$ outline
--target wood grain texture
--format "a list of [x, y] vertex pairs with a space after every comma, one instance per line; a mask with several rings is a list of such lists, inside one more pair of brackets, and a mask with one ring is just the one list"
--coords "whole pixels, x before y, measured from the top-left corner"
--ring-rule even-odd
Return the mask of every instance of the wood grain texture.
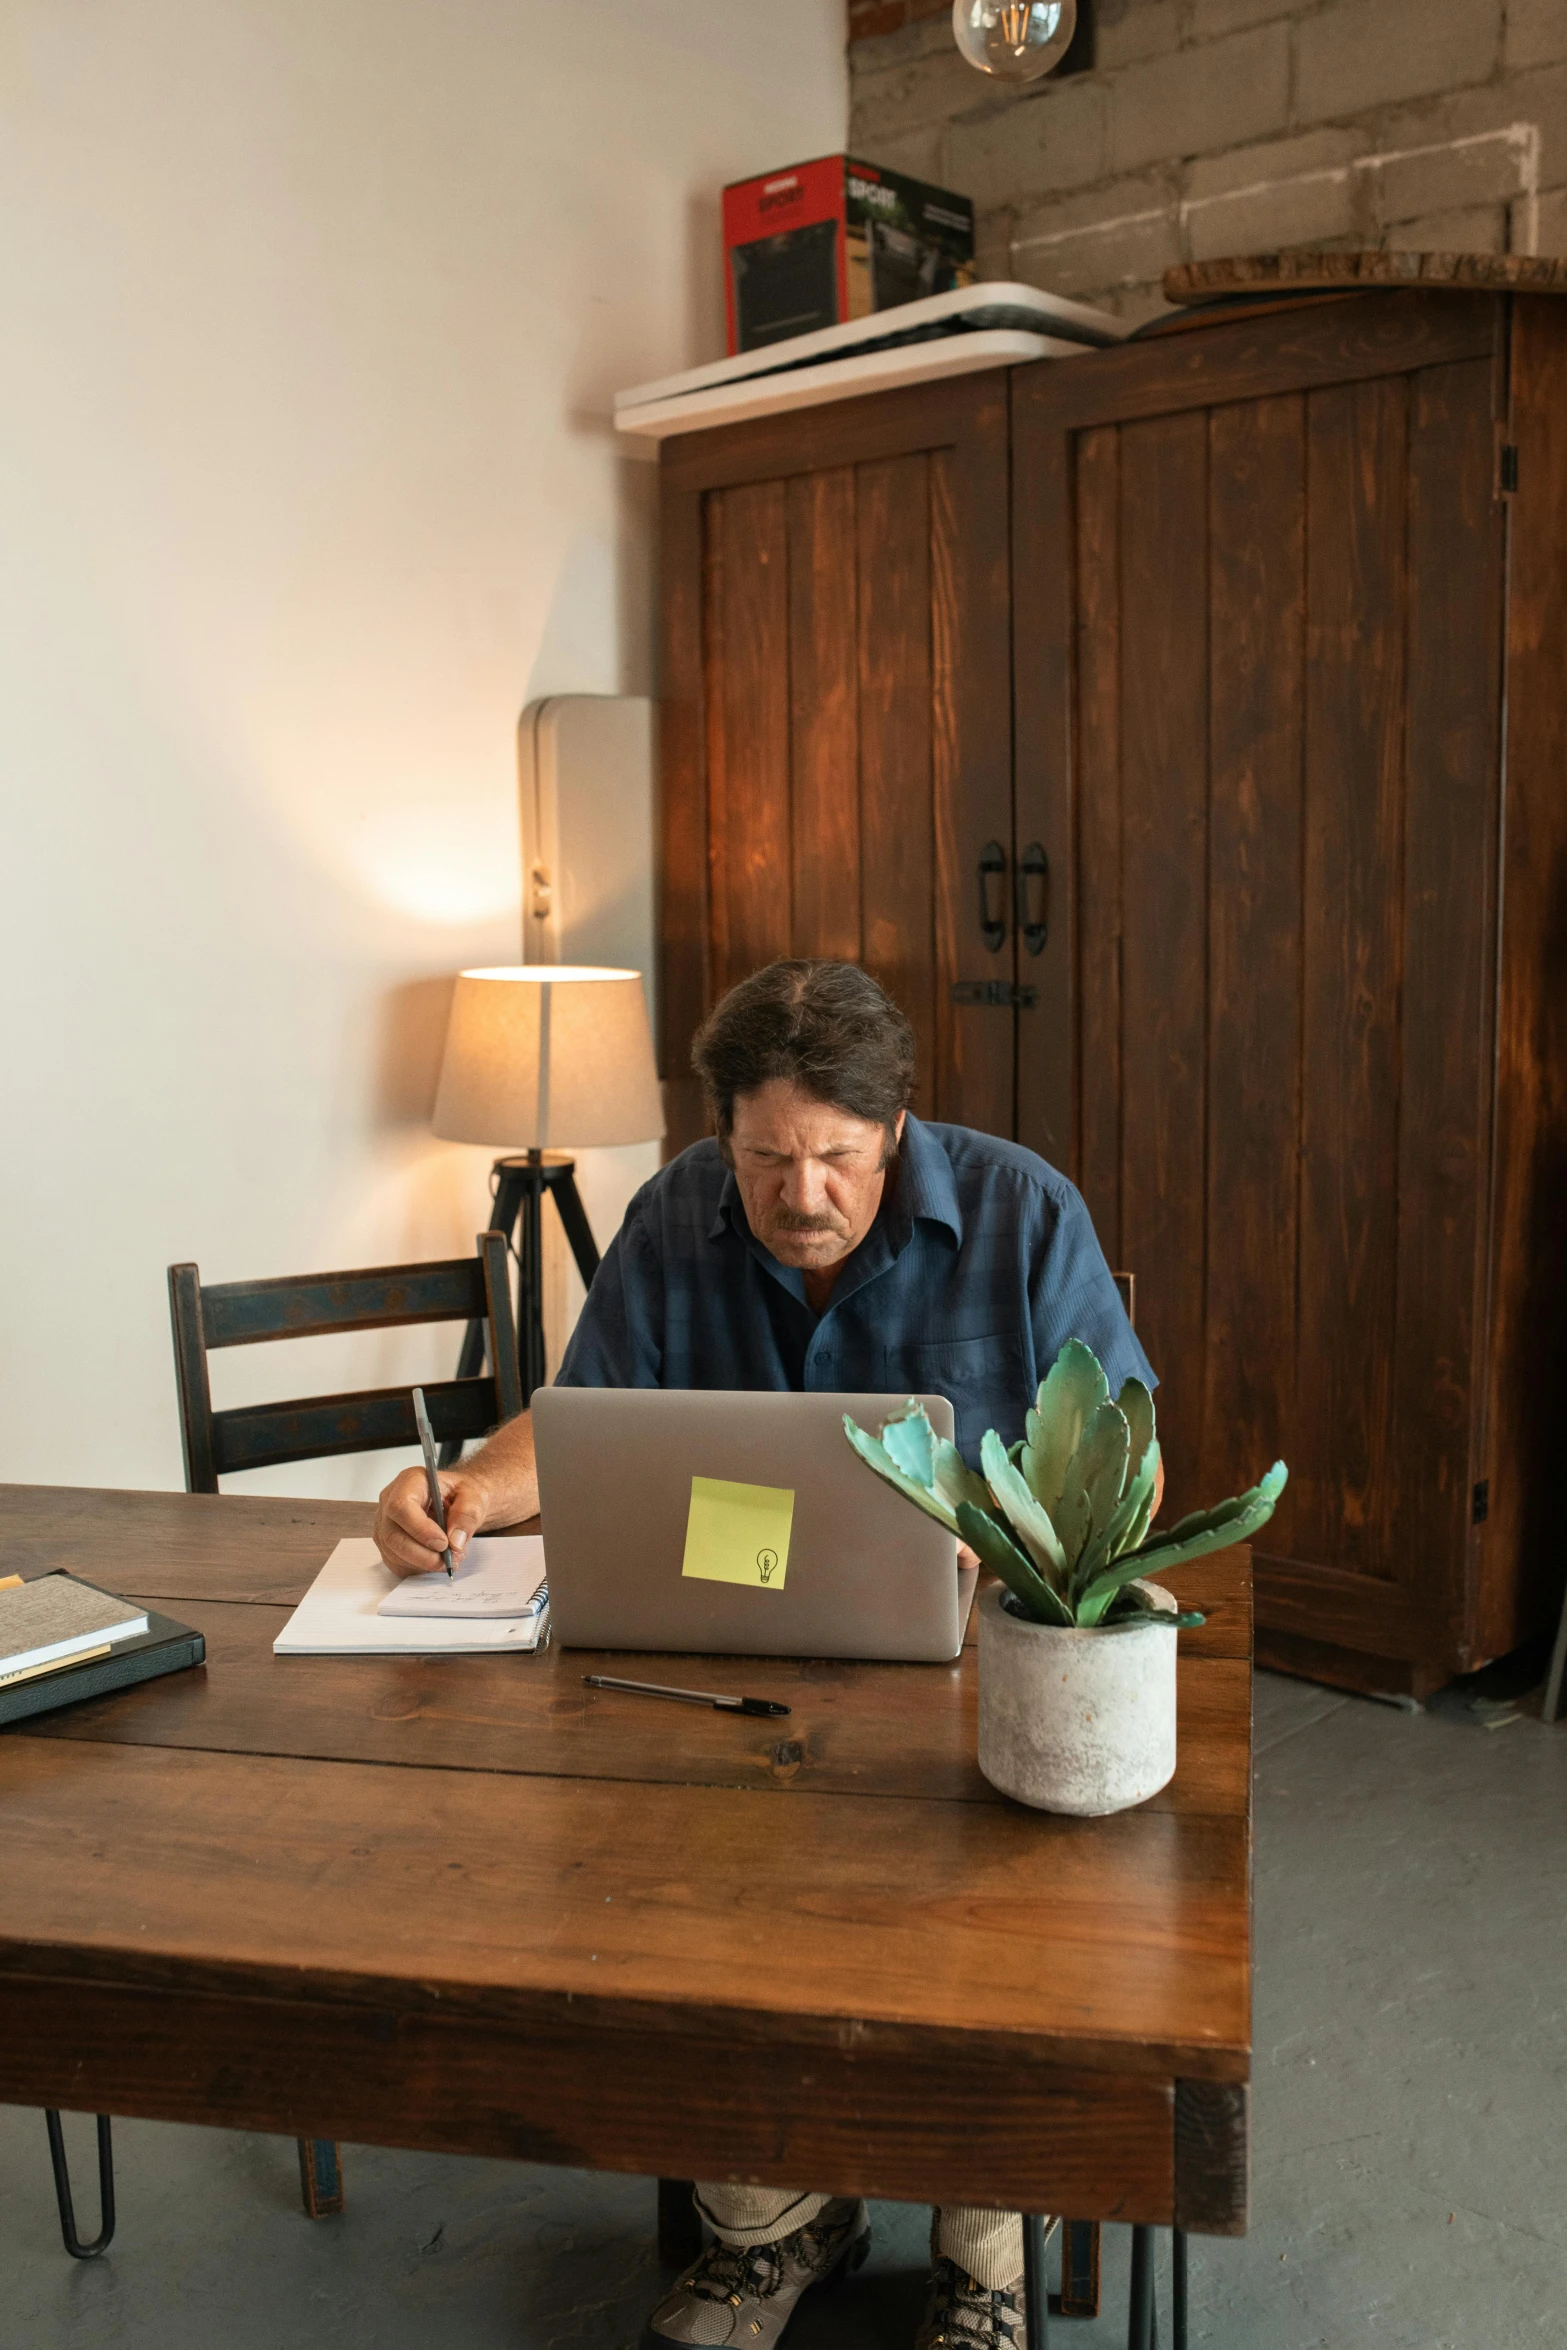
[[1390, 1572], [1417, 1601], [1422, 1624], [1417, 1654], [1473, 1661], [1468, 1590], [1474, 1480], [1482, 1473], [1477, 1401], [1484, 1376], [1478, 1353], [1489, 1161], [1501, 676], [1501, 632], [1476, 616], [1497, 614], [1502, 601], [1503, 509], [1496, 496], [1492, 366], [1475, 361], [1416, 373], [1410, 386], [1406, 742], [1397, 1200], [1396, 1316], [1391, 1363], [1391, 1449], [1384, 1500]]
[[1038, 403], [1033, 370], [1012, 371], [1013, 682], [1016, 837], [1021, 846], [1037, 839], [1045, 848], [1053, 878], [1050, 937], [1027, 977], [1039, 997], [1033, 1012], [1018, 1019], [1017, 1139], [1066, 1172], [1077, 1168], [1078, 1021], [1077, 976], [1081, 929], [1076, 869], [1074, 742], [1074, 482], [1068, 435]]
[[661, 664], [655, 890], [658, 920], [657, 1046], [659, 1071], [665, 1085], [666, 1157], [675, 1155], [703, 1131], [697, 1091], [690, 1074], [690, 1041], [704, 1013], [708, 991], [707, 814], [703, 504], [700, 492], [680, 486], [665, 465], [660, 482], [660, 602]]
[[[1159, 1400], [1159, 1428], [1173, 1514], [1200, 1506], [1202, 1388], [1176, 1374], [1204, 1358], [1207, 1042], [1208, 742], [1207, 419], [1198, 413], [1131, 425], [1121, 433], [1119, 530], [1123, 587], [1120, 696], [1124, 918], [1121, 1004], [1122, 1260], [1138, 1274], [1139, 1334], [1155, 1370], [1168, 1380]], [[1084, 999], [1098, 976], [1086, 937], [1078, 984]]]
[[[542, 1776], [1001, 1804], [975, 1762], [977, 1691], [973, 1655], [954, 1667], [664, 1659], [661, 1665], [623, 1653], [551, 1649], [526, 1661], [494, 1658], [273, 1657], [272, 1644], [286, 1611], [184, 1600], [180, 1618], [207, 1639], [206, 1666], [38, 1718], [36, 1734], [75, 1740]], [[1194, 1815], [1246, 1815], [1249, 1763], [1243, 1659], [1194, 1655], [1190, 1642], [1225, 1632], [1217, 1619], [1203, 1635], [1183, 1635], [1178, 1697], [1181, 1758], [1174, 1781], [1151, 1800], [1153, 1808]], [[735, 1681], [792, 1707], [787, 1722], [695, 1712], [672, 1740], [667, 1710], [622, 1693], [586, 1690], [581, 1677], [592, 1670], [721, 1690]]]
[[1567, 976], [1567, 696], [1567, 314], [1556, 301], [1517, 300], [1513, 305], [1511, 434], [1518, 451], [1519, 494], [1510, 501], [1510, 593], [1506, 642], [1507, 708], [1495, 1082], [1496, 1130], [1490, 1249], [1491, 1313], [1485, 1448], [1491, 1510], [1481, 1534], [1473, 1645], [1478, 1657], [1502, 1653], [1552, 1622], [1562, 1602], [1563, 1564], [1560, 1513], [1555, 1503], [1561, 1396], [1567, 1385]]
[[1175, 2094], [1176, 2228], [1207, 2233], [1242, 2235], [1246, 2230], [1249, 2196], [1249, 2087], [1205, 2081], [1178, 2081]]
[[718, 553], [710, 572], [707, 628], [710, 687], [708, 746], [710, 901], [712, 909], [713, 987], [717, 996], [778, 955], [789, 953], [792, 939], [791, 872], [788, 519], [783, 483], [740, 485], [708, 499], [708, 526]]
[[[1207, 1155], [1205, 1213], [1206, 1304], [1201, 1461], [1196, 1490], [1205, 1496], [1245, 1490], [1293, 1440], [1298, 1363], [1297, 1248], [1302, 957], [1305, 922], [1301, 853], [1305, 592], [1306, 455], [1304, 401], [1287, 395], [1215, 408], [1210, 419], [1209, 485], [1210, 591]], [[1288, 1550], [1292, 1490], [1287, 1488], [1267, 1541]]]
[[1229, 293], [1281, 289], [1364, 287], [1456, 287], [1486, 292], [1567, 292], [1567, 259], [1518, 254], [1391, 251], [1379, 248], [1353, 251], [1293, 250], [1178, 264], [1164, 272], [1165, 299], [1179, 304]]
[[914, 1028], [918, 1056], [914, 1111], [929, 1118], [935, 1105], [936, 990], [934, 828], [932, 806], [932, 700], [930, 456], [920, 453], [861, 466], [857, 475], [861, 889], [864, 964], [900, 1005]]
[[1045, 360], [1014, 371], [1014, 414], [1030, 418], [1029, 430], [1080, 430], [1092, 425], [1171, 415], [1224, 400], [1261, 398], [1405, 373], [1413, 368], [1491, 355], [1498, 331], [1496, 304], [1449, 292], [1409, 291], [1366, 296], [1353, 302], [1303, 303], [1259, 318], [1244, 313], [1200, 335], [1171, 336], [1095, 353], [1068, 366]]
[[1305, 939], [1298, 1281], [1300, 1350], [1311, 1371], [1298, 1388], [1293, 1440], [1299, 1461], [1292, 1514], [1295, 1555], [1382, 1579], [1392, 1575], [1387, 1505], [1398, 1471], [1392, 1451], [1392, 1380], [1397, 1311], [1398, 1145], [1401, 1079], [1399, 1020], [1403, 971], [1404, 774], [1406, 706], [1408, 383], [1396, 377], [1312, 394], [1308, 404], [1308, 560], [1304, 894], [1311, 915]]
[[794, 2185], [803, 2176], [838, 2194], [1092, 2211], [1106, 2219], [1170, 2224], [1175, 2206], [1173, 2088], [1158, 2080], [915, 2051], [886, 2054], [859, 2046], [852, 2032], [824, 2045], [716, 2044], [710, 2035], [614, 2028], [568, 2011], [529, 2027], [459, 2022], [379, 2004], [250, 1999], [112, 1986], [87, 1991], [22, 1977], [4, 1981], [10, 2034], [0, 2058], [0, 2095], [13, 2102], [73, 2108], [89, 2071], [95, 2097], [124, 2114], [637, 2173], [697, 2172], [761, 2184]]
[[873, 394], [666, 439], [659, 448], [665, 479], [684, 488], [707, 490], [735, 484], [787, 479], [845, 465], [875, 464], [958, 443], [987, 415], [1005, 416], [1010, 368]]
[[1115, 1266], [1127, 1261], [1122, 1241], [1122, 963], [1124, 935], [1121, 690], [1120, 435], [1112, 428], [1086, 432], [1077, 441], [1076, 498], [1077, 624], [1076, 777], [1078, 931], [1086, 981], [1077, 992], [1081, 1022], [1078, 1061], [1076, 1174], [1102, 1247]]
[[972, 1773], [973, 1650], [953, 1670], [794, 1664], [789, 1729], [651, 1708], [582, 1689], [583, 1653], [514, 1660], [274, 1660], [269, 1645], [283, 1611], [231, 1596], [310, 1573], [331, 1541], [369, 1516], [348, 1506], [10, 1489], [0, 1494], [0, 1546], [35, 1572], [69, 1560], [100, 1583], [176, 1582], [230, 1595], [180, 1604], [212, 1628], [212, 1665], [161, 1684], [163, 1711], [80, 1707], [0, 1738], [0, 1963], [11, 2030], [0, 2044], [0, 2098], [675, 2174], [732, 2176], [1165, 2221], [1175, 2212], [1175, 2081], [1244, 2081], [1249, 2070], [1249, 1558], [1239, 1549], [1180, 1571], [1178, 1596], [1212, 1611], [1183, 1662], [1182, 1770], [1168, 1802], [1097, 1823], [1052, 1818], [996, 1801]]
[[789, 549], [789, 688], [791, 701], [793, 954], [856, 960], [861, 952], [860, 866], [861, 862], [857, 667], [856, 496], [853, 468], [838, 467], [793, 478], [787, 485]]

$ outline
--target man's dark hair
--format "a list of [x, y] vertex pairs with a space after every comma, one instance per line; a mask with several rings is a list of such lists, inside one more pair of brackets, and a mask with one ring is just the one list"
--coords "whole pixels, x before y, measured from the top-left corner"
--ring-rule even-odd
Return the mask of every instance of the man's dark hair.
[[790, 1080], [819, 1101], [885, 1127], [890, 1147], [894, 1122], [909, 1100], [915, 1074], [915, 1038], [907, 1019], [871, 975], [850, 962], [783, 958], [765, 966], [727, 992], [698, 1031], [692, 1047], [693, 1067], [702, 1082], [718, 1136], [727, 1151], [736, 1098], [776, 1079]]

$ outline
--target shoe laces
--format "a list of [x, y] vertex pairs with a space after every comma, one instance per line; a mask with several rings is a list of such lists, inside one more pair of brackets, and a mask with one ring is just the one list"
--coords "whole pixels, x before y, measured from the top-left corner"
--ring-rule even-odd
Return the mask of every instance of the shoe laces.
[[696, 2296], [718, 2302], [749, 2298], [761, 2300], [770, 2297], [777, 2289], [782, 2272], [776, 2246], [736, 2247], [716, 2239], [706, 2247], [690, 2276], [687, 2290]]
[[935, 2291], [934, 2312], [938, 2326], [928, 2339], [928, 2350], [1013, 2350], [1021, 2341], [1022, 2309], [1011, 2290], [984, 2288], [954, 2263], [948, 2263]]

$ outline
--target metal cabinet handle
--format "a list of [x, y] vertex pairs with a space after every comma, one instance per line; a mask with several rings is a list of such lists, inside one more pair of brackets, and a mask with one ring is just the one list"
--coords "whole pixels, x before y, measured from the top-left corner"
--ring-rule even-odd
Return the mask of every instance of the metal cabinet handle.
[[989, 876], [1005, 876], [1007, 861], [1005, 850], [999, 841], [993, 839], [984, 845], [977, 864], [980, 933], [988, 952], [1000, 952], [1006, 937], [1005, 891], [1003, 887], [999, 900], [999, 911], [992, 914], [988, 886]]
[[[1042, 843], [1034, 841], [1025, 848], [1019, 861], [1015, 879], [1016, 927], [1029, 954], [1038, 955], [1047, 944], [1049, 909], [1049, 860]], [[1039, 881], [1037, 916], [1030, 918], [1030, 880]]]

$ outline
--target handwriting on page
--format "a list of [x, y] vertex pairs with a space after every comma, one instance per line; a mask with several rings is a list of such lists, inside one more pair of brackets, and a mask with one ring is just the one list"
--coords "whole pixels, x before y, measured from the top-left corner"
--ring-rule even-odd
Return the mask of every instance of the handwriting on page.
[[785, 1587], [794, 1501], [794, 1490], [693, 1476], [682, 1576], [774, 1590]]

